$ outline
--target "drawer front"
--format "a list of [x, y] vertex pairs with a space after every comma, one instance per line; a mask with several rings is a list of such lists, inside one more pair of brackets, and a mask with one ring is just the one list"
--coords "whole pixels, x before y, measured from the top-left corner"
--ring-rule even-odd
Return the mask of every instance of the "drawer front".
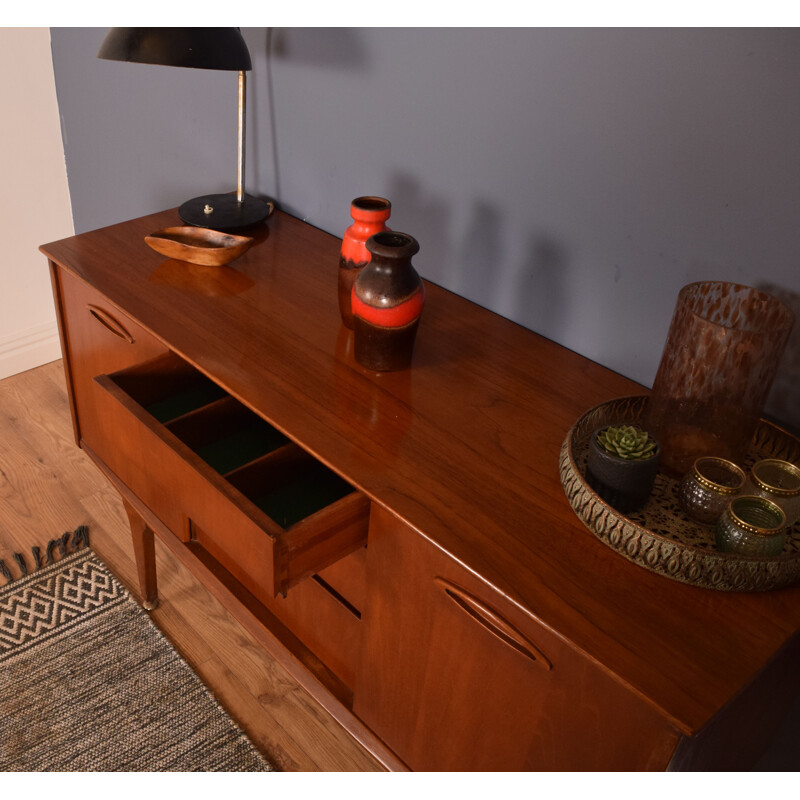
[[286, 591], [366, 544], [369, 505], [367, 499], [174, 354], [94, 379], [101, 393], [101, 412], [115, 441], [98, 454], [128, 487], [181, 539], [201, 547], [263, 603]]
[[62, 348], [65, 358], [65, 365], [72, 389], [72, 399], [77, 441], [82, 438], [96, 451], [104, 450], [104, 443], [113, 437], [99, 410], [98, 389], [92, 378], [98, 375], [123, 369], [166, 353], [168, 348], [94, 289], [62, 268], [54, 267], [57, 299], [62, 325]]
[[370, 602], [362, 620], [365, 641], [353, 710], [414, 770], [481, 771], [528, 770], [632, 770], [665, 769], [679, 736], [656, 711], [522, 609], [383, 510], [373, 506], [368, 559]]
[[292, 588], [285, 597], [277, 597], [269, 607], [271, 611], [348, 687], [354, 688], [360, 651], [362, 630], [361, 619], [364, 607], [365, 557], [367, 549], [363, 547]]
[[96, 453], [131, 491], [183, 542], [197, 541], [241, 583], [262, 601], [274, 593], [275, 575], [273, 556], [276, 540], [249, 518], [233, 500], [225, 495], [217, 481], [209, 480], [198, 466], [199, 458], [144, 411], [134, 405], [103, 375], [97, 379], [100, 394], [98, 406], [104, 422], [113, 434], [113, 442]]

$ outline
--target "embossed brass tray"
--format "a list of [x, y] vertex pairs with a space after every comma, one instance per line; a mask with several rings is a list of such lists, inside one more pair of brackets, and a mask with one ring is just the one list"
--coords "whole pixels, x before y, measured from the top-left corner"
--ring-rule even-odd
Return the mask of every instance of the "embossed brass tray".
[[[679, 506], [677, 495], [679, 482], [664, 474], [658, 474], [651, 498], [643, 509], [627, 516], [620, 514], [600, 498], [584, 480], [589, 437], [597, 427], [607, 424], [640, 422], [646, 409], [647, 397], [637, 396], [613, 400], [587, 411], [571, 428], [562, 446], [559, 465], [561, 481], [570, 504], [581, 521], [602, 541], [621, 555], [638, 565], [674, 580], [716, 590], [750, 592], [784, 588], [800, 582], [800, 522], [791, 528], [782, 555], [769, 558], [757, 558], [721, 553], [715, 549], [713, 527], [696, 523], [686, 516]], [[743, 467], [747, 468], [760, 458], [778, 458], [795, 463], [800, 462], [800, 441], [785, 431], [761, 419]]]

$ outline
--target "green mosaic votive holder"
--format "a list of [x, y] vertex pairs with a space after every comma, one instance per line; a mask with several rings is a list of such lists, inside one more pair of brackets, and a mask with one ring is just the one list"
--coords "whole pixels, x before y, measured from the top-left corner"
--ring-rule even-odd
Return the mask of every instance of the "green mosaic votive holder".
[[743, 495], [732, 500], [720, 516], [715, 529], [715, 538], [717, 549], [723, 552], [756, 557], [770, 557], [780, 555], [786, 542], [786, 517], [781, 508], [768, 499], [752, 495]]

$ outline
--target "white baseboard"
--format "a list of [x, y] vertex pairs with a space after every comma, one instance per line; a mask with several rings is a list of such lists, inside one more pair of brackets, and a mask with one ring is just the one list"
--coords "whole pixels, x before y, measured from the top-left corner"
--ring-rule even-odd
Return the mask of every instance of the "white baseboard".
[[54, 321], [20, 331], [0, 339], [0, 379], [8, 377], [58, 359], [62, 357], [57, 325]]

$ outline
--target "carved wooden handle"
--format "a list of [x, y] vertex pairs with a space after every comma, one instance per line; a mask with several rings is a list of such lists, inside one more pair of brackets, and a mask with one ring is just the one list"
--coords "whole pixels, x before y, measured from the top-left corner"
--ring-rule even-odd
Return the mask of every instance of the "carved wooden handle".
[[112, 333], [131, 344], [134, 344], [135, 340], [132, 334], [126, 329], [124, 325], [120, 322], [107, 311], [97, 306], [91, 304], [87, 306], [90, 314], [101, 324]]
[[460, 587], [438, 576], [434, 581], [457, 606], [496, 637], [510, 647], [537, 664], [548, 670], [552, 670], [552, 664], [546, 656], [518, 630], [495, 611]]

